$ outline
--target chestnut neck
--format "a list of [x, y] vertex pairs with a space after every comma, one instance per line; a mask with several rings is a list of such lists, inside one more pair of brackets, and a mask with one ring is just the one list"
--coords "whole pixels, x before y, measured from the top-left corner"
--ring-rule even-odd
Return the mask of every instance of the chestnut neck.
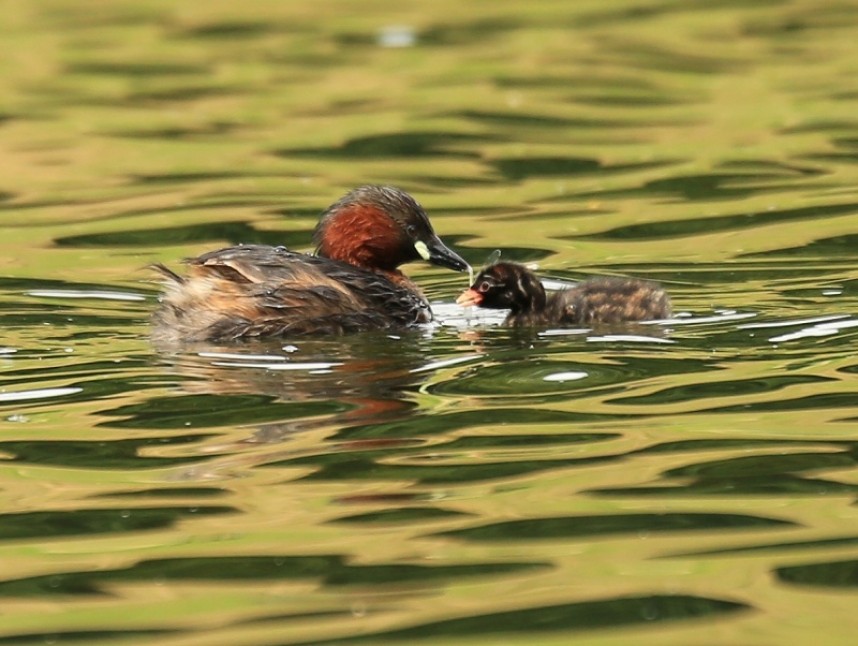
[[396, 269], [399, 265], [413, 259], [404, 252], [411, 246], [404, 243], [404, 233], [398, 223], [381, 208], [373, 204], [355, 203], [343, 206], [326, 214], [319, 223], [314, 234], [317, 245], [316, 253], [321, 256], [347, 263], [364, 269], [394, 276], [403, 276]]

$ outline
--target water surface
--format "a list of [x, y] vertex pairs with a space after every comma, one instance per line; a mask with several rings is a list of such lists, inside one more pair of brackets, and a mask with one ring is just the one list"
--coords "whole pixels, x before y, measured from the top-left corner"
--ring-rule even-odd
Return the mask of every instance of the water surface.
[[[858, 553], [855, 463], [858, 447], [855, 341], [858, 331], [858, 118], [858, 9], [847, 3], [809, 1], [452, 3], [297, 3], [43, 2], [0, 2], [0, 168], [0, 323], [4, 332], [0, 350], [0, 559], [0, 643], [137, 644], [473, 643], [600, 644], [797, 643], [843, 644], [854, 640]], [[670, 322], [619, 331], [501, 329], [494, 313], [465, 312], [452, 303], [467, 281], [463, 276], [417, 264], [406, 268], [434, 302], [438, 323], [416, 331], [161, 352], [150, 343], [148, 320], [159, 288], [143, 268], [239, 241], [307, 248], [318, 213], [353, 186], [371, 182], [398, 184], [423, 202], [441, 236], [477, 266], [496, 248], [558, 282], [609, 274], [659, 279], [671, 293], [678, 313]]]

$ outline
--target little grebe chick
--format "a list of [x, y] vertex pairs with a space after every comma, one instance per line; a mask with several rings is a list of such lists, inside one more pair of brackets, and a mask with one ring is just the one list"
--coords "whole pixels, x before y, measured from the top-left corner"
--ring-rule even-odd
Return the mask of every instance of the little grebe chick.
[[669, 298], [661, 286], [653, 282], [635, 279], [609, 277], [589, 279], [569, 288], [547, 295], [538, 277], [523, 265], [509, 262], [501, 262], [483, 268], [470, 288], [461, 294], [457, 301], [461, 305], [474, 305], [491, 309], [510, 309], [504, 324], [508, 326], [555, 326], [562, 325], [585, 326], [611, 325], [648, 320], [666, 318], [671, 315], [671, 306]]
[[251, 338], [317, 334], [340, 334], [365, 330], [405, 327], [432, 321], [430, 306], [420, 290], [397, 268], [404, 263], [420, 259], [462, 272], [470, 267], [461, 257], [445, 246], [435, 233], [423, 208], [408, 194], [396, 188], [384, 186], [363, 186], [351, 191], [324, 212], [313, 234], [317, 255], [294, 252], [283, 247], [240, 245], [213, 251], [185, 261], [189, 268], [187, 276], [181, 276], [161, 264], [152, 266], [165, 280], [165, 292], [154, 318], [156, 340], [222, 342]]

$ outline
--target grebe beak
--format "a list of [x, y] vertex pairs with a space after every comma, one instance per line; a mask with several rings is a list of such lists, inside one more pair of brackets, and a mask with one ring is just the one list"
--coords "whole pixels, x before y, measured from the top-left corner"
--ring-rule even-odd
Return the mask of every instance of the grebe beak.
[[449, 268], [458, 271], [464, 271], [469, 269], [468, 263], [457, 254], [444, 245], [442, 241], [435, 235], [427, 241], [419, 240], [413, 245], [421, 258], [433, 264]]
[[472, 288], [466, 290], [457, 298], [456, 303], [462, 306], [478, 306], [482, 301], [482, 295], [476, 290]]

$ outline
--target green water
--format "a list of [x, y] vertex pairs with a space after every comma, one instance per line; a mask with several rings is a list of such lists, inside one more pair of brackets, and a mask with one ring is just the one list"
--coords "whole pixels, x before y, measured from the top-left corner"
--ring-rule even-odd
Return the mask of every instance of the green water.
[[[846, 644], [855, 639], [858, 595], [858, 393], [855, 351], [858, 319], [858, 6], [837, 1], [395, 2], [95, 2], [0, 0], [0, 544], [0, 644], [306, 644], [333, 643], [571, 644]], [[439, 324], [410, 332], [158, 352], [147, 337], [158, 288], [143, 268], [240, 241], [308, 249], [317, 214], [348, 190], [363, 183], [395, 183], [420, 199], [442, 238], [476, 266], [498, 247], [507, 259], [536, 263], [544, 276], [567, 281], [607, 273], [657, 279], [671, 292], [679, 318], [621, 336], [579, 331], [501, 329], [497, 314], [464, 312], [453, 303], [466, 278], [418, 263], [405, 268], [432, 300]]]

